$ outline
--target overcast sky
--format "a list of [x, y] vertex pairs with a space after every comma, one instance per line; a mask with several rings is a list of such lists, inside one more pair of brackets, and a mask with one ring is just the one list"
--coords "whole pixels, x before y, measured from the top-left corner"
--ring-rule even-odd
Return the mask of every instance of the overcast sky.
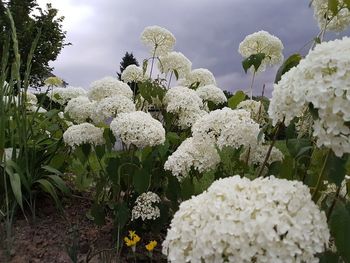
[[[242, 59], [237, 50], [240, 43], [245, 36], [260, 30], [265, 30], [281, 39], [285, 47], [283, 52], [285, 57], [299, 51], [304, 45], [315, 37], [319, 30], [316, 22], [313, 18], [313, 10], [308, 7], [309, 0], [133, 0], [37, 0], [41, 6], [50, 1], [65, 18], [63, 27], [67, 32], [67, 42], [71, 42], [73, 46], [67, 46], [52, 65], [55, 69], [54, 73], [72, 85], [87, 88], [91, 82], [102, 77], [114, 75], [119, 68], [120, 61], [126, 51], [132, 52], [141, 64], [143, 59], [148, 57], [148, 51], [140, 42], [140, 34], [146, 26], [157, 25], [164, 27], [171, 31], [176, 37], [175, 51], [180, 51], [192, 61], [194, 68], [206, 68], [214, 73], [219, 87], [225, 90], [247, 89], [249, 85], [251, 76], [245, 74], [241, 66]], [[268, 93], [271, 93], [276, 67], [258, 75], [254, 91], [260, 95], [262, 84], [266, 82]], [[328, 38], [341, 37], [341, 35], [328, 35]], [[303, 55], [308, 51], [308, 47], [302, 50]]]

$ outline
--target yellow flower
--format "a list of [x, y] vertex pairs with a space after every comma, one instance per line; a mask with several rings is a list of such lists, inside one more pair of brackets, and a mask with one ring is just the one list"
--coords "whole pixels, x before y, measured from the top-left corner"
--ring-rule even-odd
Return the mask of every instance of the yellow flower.
[[153, 240], [154, 241], [151, 241], [145, 246], [148, 251], [151, 252], [152, 252], [157, 245], [157, 241]]
[[133, 238], [136, 234], [135, 231], [133, 231], [129, 230], [129, 236], [132, 240]]
[[129, 231], [129, 237], [125, 237], [124, 240], [125, 242], [128, 247], [132, 247], [136, 246], [136, 244], [142, 239], [134, 232], [136, 231]]

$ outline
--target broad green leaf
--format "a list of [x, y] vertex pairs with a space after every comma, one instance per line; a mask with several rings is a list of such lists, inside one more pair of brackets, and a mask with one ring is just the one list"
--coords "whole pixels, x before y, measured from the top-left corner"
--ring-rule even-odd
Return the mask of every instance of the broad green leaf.
[[242, 65], [245, 72], [246, 74], [248, 70], [251, 66], [254, 66], [255, 71], [257, 71], [261, 64], [264, 59], [265, 59], [266, 55], [263, 53], [256, 53], [258, 54], [254, 54], [242, 61]]
[[40, 179], [35, 182], [38, 183], [40, 188], [51, 196], [55, 202], [58, 207], [60, 207], [60, 202], [55, 189], [53, 185], [48, 180], [44, 179]]
[[48, 175], [47, 177], [51, 179], [59, 190], [63, 193], [68, 195], [70, 194], [70, 190], [69, 189], [66, 185], [64, 181], [59, 176], [55, 175]]
[[179, 79], [179, 75], [177, 70], [175, 68], [173, 71], [175, 75], [177, 81]]
[[41, 169], [43, 169], [51, 173], [58, 175], [62, 175], [62, 173], [56, 169], [50, 166], [46, 165], [41, 167], [43, 168]]
[[284, 74], [290, 70], [292, 68], [298, 65], [302, 57], [300, 54], [293, 54], [284, 61], [284, 62], [280, 67], [277, 72], [275, 79], [275, 83], [278, 83], [280, 80], [283, 74]]
[[[17, 173], [10, 172], [12, 173], [8, 173], [12, 190], [13, 193], [17, 202], [22, 209], [23, 209], [23, 202], [22, 195], [21, 182], [20, 175]], [[7, 168], [6, 171], [8, 172]]]
[[173, 203], [177, 203], [178, 197], [180, 193], [181, 190], [179, 180], [178, 182], [177, 178], [171, 175], [168, 175], [168, 182], [167, 186], [166, 193], [167, 198], [173, 202]]
[[105, 218], [106, 216], [105, 211], [103, 206], [98, 204], [93, 204], [91, 210], [91, 215], [94, 219], [94, 223], [98, 225], [99, 226], [103, 226], [101, 225], [105, 224]]
[[[300, 139], [290, 139], [286, 141], [286, 145], [288, 149], [291, 156], [296, 157], [301, 155], [301, 153], [304, 153], [311, 148], [307, 148], [307, 147], [311, 147], [311, 141], [307, 139], [302, 138]], [[305, 150], [306, 148], [306, 151]]]
[[289, 180], [293, 180], [294, 172], [294, 163], [293, 159], [289, 156], [285, 156], [282, 163], [280, 167], [280, 178], [288, 179]]
[[91, 151], [91, 145], [89, 144], [83, 144], [81, 147], [83, 152], [86, 157], [89, 156], [89, 155]]
[[57, 153], [52, 159], [49, 164], [52, 167], [56, 169], [60, 169], [63, 165], [64, 164], [67, 157], [65, 154], [61, 153]]
[[122, 228], [126, 225], [129, 219], [130, 215], [129, 210], [127, 204], [123, 203], [116, 205], [114, 211], [115, 209], [115, 214], [116, 214], [115, 218], [117, 222], [115, 223], [118, 225]]
[[228, 107], [232, 109], [236, 109], [237, 105], [241, 102], [246, 98], [246, 94], [242, 91], [237, 91], [235, 94], [228, 99]]
[[343, 0], [346, 6], [349, 10], [350, 12], [350, 0]]
[[336, 254], [330, 251], [328, 251], [324, 253], [319, 257], [320, 261], [318, 262], [323, 263], [339, 263], [339, 256]]
[[338, 13], [339, 12], [338, 7], [339, 1], [337, 0], [328, 0], [328, 9], [332, 12], [333, 16], [336, 16]]
[[346, 164], [348, 160], [348, 154], [343, 155], [343, 157], [337, 157], [332, 151], [329, 155], [328, 160], [326, 166], [326, 174], [329, 180], [329, 181], [334, 183], [338, 186], [340, 186], [345, 177], [346, 173]]
[[338, 201], [335, 206], [332, 215], [331, 213], [331, 218], [328, 219], [331, 233], [334, 238], [337, 249], [340, 255], [341, 255], [345, 262], [350, 262], [350, 251], [349, 247], [350, 241], [350, 215], [347, 209], [342, 203]]
[[181, 183], [181, 195], [183, 200], [185, 200], [190, 199], [195, 192], [194, 185], [190, 177], [186, 177]]
[[137, 192], [140, 194], [146, 192], [148, 188], [150, 182], [151, 176], [150, 172], [144, 169], [140, 169], [134, 173], [133, 180], [133, 184], [136, 191]]

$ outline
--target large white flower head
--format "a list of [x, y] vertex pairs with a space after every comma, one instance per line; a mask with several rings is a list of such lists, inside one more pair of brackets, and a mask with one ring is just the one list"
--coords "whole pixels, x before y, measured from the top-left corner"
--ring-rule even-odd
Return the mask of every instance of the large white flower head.
[[198, 109], [194, 110], [188, 110], [180, 111], [177, 115], [176, 125], [180, 128], [182, 129], [186, 129], [192, 127], [193, 124], [199, 119], [203, 116], [207, 114], [208, 113], [204, 110]]
[[190, 72], [186, 77], [186, 78], [181, 80], [180, 83], [180, 85], [187, 86], [189, 86], [196, 83], [199, 83], [199, 87], [201, 86], [212, 85], [216, 85], [216, 81], [214, 76], [212, 72], [211, 73], [208, 69], [200, 68], [199, 69], [195, 69]]
[[134, 65], [128, 65], [124, 70], [121, 75], [121, 79], [126, 83], [137, 82], [141, 82], [145, 80], [146, 78], [143, 73], [143, 69], [141, 67]]
[[109, 118], [114, 117], [121, 113], [125, 113], [134, 112], [135, 110], [135, 106], [132, 100], [122, 95], [117, 95], [112, 97], [103, 99], [97, 103], [93, 113], [92, 114], [92, 118], [95, 123], [106, 122]]
[[63, 139], [66, 144], [73, 148], [80, 145], [85, 144], [99, 145], [104, 144], [105, 141], [103, 136], [104, 130], [101, 128], [96, 127], [93, 125], [89, 123], [80, 123], [82, 124], [74, 125], [70, 126], [64, 133], [63, 135]]
[[[264, 145], [260, 144], [254, 147], [249, 147], [244, 150], [239, 159], [245, 162], [246, 162], [248, 157], [248, 164], [251, 165], [253, 164], [256, 165], [264, 163], [265, 158], [270, 147], [270, 145]], [[281, 161], [283, 160], [284, 156], [282, 152], [278, 149], [276, 147], [272, 147], [272, 149], [268, 161], [267, 159], [267, 164], [270, 164], [274, 162]]]
[[166, 108], [167, 112], [175, 113], [179, 113], [181, 111], [190, 111], [197, 110], [203, 107], [203, 102], [202, 100], [195, 91], [186, 87], [180, 86], [176, 86], [178, 87], [173, 87], [168, 90], [164, 98], [164, 103], [166, 104]]
[[247, 58], [254, 54], [263, 53], [265, 54], [265, 58], [263, 59], [258, 71], [259, 72], [265, 71], [266, 66], [273, 66], [279, 64], [283, 61], [283, 56], [282, 51], [284, 47], [280, 39], [272, 35], [265, 31], [260, 31], [249, 35], [245, 37], [245, 39], [240, 43], [238, 52], [245, 58]]
[[80, 96], [85, 96], [87, 95], [87, 91], [84, 89], [80, 87], [74, 87], [68, 86], [70, 87], [63, 88], [61, 87], [53, 88], [51, 93], [50, 96], [53, 101], [63, 105], [73, 98], [76, 98]]
[[153, 118], [150, 114], [139, 111], [128, 113], [121, 113], [111, 122], [110, 127], [115, 137], [121, 139], [124, 144], [129, 145], [134, 145], [139, 148], [143, 148], [147, 146], [154, 146], [159, 145], [164, 143], [165, 139], [165, 131], [161, 123], [157, 120]]
[[144, 30], [141, 35], [141, 40], [143, 44], [150, 48], [150, 54], [156, 56], [154, 57], [165, 55], [169, 52], [172, 51], [174, 46], [176, 42], [176, 40], [174, 36], [171, 32], [164, 28], [157, 26], [149, 26], [144, 29]]
[[257, 139], [260, 131], [259, 124], [255, 123], [250, 117], [250, 113], [244, 110], [233, 110], [229, 108], [225, 108], [213, 111], [199, 119], [192, 127], [192, 133], [195, 138], [204, 142], [209, 142], [216, 143], [219, 149], [221, 149], [226, 146], [237, 148], [241, 146], [253, 146], [257, 144]]
[[65, 108], [65, 113], [67, 113], [71, 119], [78, 123], [82, 123], [85, 122], [90, 119], [94, 110], [95, 104], [95, 103], [90, 101], [88, 97], [83, 96], [79, 96], [81, 97], [74, 98], [70, 100]]
[[216, 105], [221, 104], [227, 102], [227, 99], [224, 93], [221, 89], [216, 86], [211, 84], [211, 85], [202, 86], [197, 89], [196, 91], [200, 98], [204, 101], [209, 102], [209, 101], [215, 104]]
[[317, 254], [323, 252], [327, 246], [330, 235], [325, 214], [312, 200], [309, 189], [300, 182], [274, 178], [259, 178], [251, 181], [238, 175], [224, 179], [220, 179], [212, 184], [207, 191], [181, 204], [172, 221], [163, 245], [163, 254], [167, 255], [169, 262], [189, 262], [193, 263], [210, 262], [216, 263], [223, 262], [318, 262]]
[[152, 192], [146, 192], [137, 197], [136, 202], [135, 200], [135, 205], [132, 209], [132, 216], [131, 220], [133, 221], [139, 218], [143, 221], [148, 220], [154, 220], [160, 217], [160, 209], [155, 205], [161, 201], [160, 197], [156, 194]]
[[182, 143], [173, 154], [168, 157], [168, 159], [164, 165], [164, 169], [171, 171], [174, 176], [180, 181], [184, 179], [189, 173], [192, 169], [196, 170], [200, 173], [214, 169], [219, 162], [220, 164], [220, 157], [214, 145], [209, 143], [205, 143], [198, 141], [194, 138], [191, 137], [182, 142]]
[[315, 121], [313, 126], [318, 146], [325, 146], [332, 149], [337, 156], [341, 156], [345, 153], [350, 153], [350, 130], [347, 124], [350, 120], [350, 38], [346, 37], [341, 40], [336, 40], [322, 43], [318, 45], [301, 61], [299, 65], [283, 75], [281, 80], [274, 88], [269, 110], [269, 114], [274, 124], [284, 119], [287, 126], [293, 118], [301, 116], [305, 107], [311, 103], [318, 112], [319, 118]]
[[36, 94], [34, 94], [29, 91], [27, 91], [26, 94], [26, 100], [27, 104], [32, 105], [36, 105], [38, 102], [38, 100], [36, 96], [34, 95]]
[[127, 97], [131, 99], [133, 98], [133, 93], [129, 86], [125, 83], [113, 77], [105, 77], [105, 78], [95, 81], [91, 84], [90, 90], [88, 92], [88, 97], [92, 100], [100, 101], [101, 100], [105, 98], [110, 97], [117, 95], [122, 95]]
[[266, 111], [265, 111], [264, 107], [260, 101], [248, 100], [244, 100], [237, 105], [237, 109], [243, 109], [249, 112], [250, 112], [251, 116], [252, 119], [260, 124], [264, 124], [266, 115]]
[[329, 0], [313, 0], [312, 5], [314, 9], [314, 16], [318, 23], [320, 30], [324, 30], [326, 26], [326, 30], [339, 32], [345, 30], [350, 24], [350, 11], [346, 6], [344, 0], [338, 0], [338, 9], [342, 7], [335, 17], [328, 5]]
[[184, 78], [190, 73], [192, 65], [191, 61], [180, 52], [175, 52], [173, 51], [164, 56], [160, 56], [160, 62], [158, 62], [158, 66], [159, 70], [163, 73], [167, 73], [172, 72], [175, 70], [177, 71], [179, 78]]

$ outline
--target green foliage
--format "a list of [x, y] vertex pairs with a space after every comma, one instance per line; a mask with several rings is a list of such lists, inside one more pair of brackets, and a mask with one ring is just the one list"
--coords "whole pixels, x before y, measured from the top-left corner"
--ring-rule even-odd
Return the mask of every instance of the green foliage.
[[266, 57], [266, 54], [262, 53], [258, 53], [250, 56], [244, 60], [242, 61], [242, 65], [245, 72], [246, 74], [248, 70], [252, 66], [254, 67], [254, 71], [256, 72], [260, 66], [262, 62]]
[[121, 75], [126, 68], [130, 65], [134, 65], [139, 66], [139, 62], [137, 60], [134, 56], [132, 52], [126, 52], [120, 63], [119, 72], [117, 72], [118, 78], [120, 81], [121, 79]]
[[339, 11], [338, 9], [339, 1], [337, 0], [328, 0], [328, 9], [332, 12], [333, 16], [336, 16], [337, 15]]
[[244, 100], [245, 100], [246, 96], [246, 94], [242, 91], [237, 91], [235, 94], [228, 99], [228, 107], [232, 109], [235, 109], [238, 105], [238, 104]]
[[292, 68], [298, 65], [302, 57], [300, 54], [293, 54], [285, 60], [278, 70], [275, 79], [275, 83], [278, 83], [283, 75], [287, 72]]

